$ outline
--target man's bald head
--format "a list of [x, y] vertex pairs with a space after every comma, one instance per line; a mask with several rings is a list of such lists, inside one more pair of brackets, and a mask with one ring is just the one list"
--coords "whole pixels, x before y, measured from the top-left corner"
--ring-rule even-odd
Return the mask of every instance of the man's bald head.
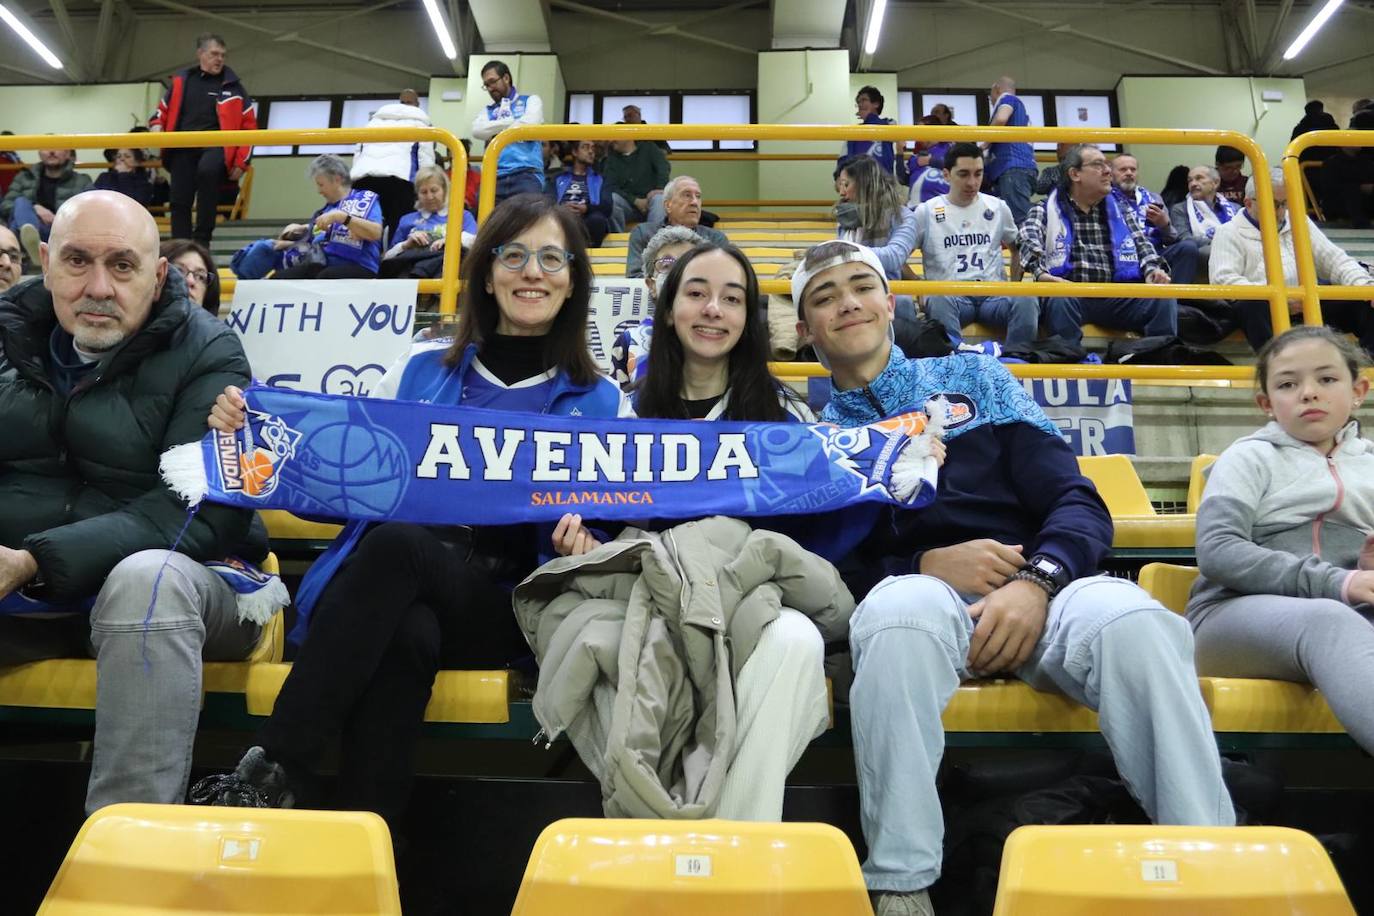
[[1001, 76], [993, 85], [993, 95], [996, 96], [1006, 93], [1015, 93], [1016, 87], [1015, 80], [1009, 76]]
[[399, 96], [399, 101], [404, 104], [414, 107], [419, 107], [419, 96], [416, 90], [412, 89], [403, 89]]
[[151, 214], [133, 199], [114, 191], [92, 190], [69, 199], [56, 213], [48, 242], [39, 246], [45, 285], [51, 294], [58, 323], [74, 338], [77, 348], [94, 353], [109, 351], [137, 332], [146, 322], [166, 278], [167, 261], [160, 256], [158, 231]]
[[6, 290], [19, 280], [22, 273], [22, 250], [19, 240], [11, 230], [0, 224], [0, 292]]

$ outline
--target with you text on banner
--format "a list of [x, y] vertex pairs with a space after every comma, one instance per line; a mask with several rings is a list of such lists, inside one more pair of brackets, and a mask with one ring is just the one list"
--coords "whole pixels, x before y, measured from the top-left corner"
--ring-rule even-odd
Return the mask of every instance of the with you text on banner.
[[212, 431], [202, 441], [171, 448], [162, 458], [162, 473], [169, 486], [192, 506], [202, 500], [255, 509], [281, 509], [309, 517], [482, 525], [553, 521], [570, 511], [608, 520], [811, 514], [874, 500], [917, 508], [933, 500], [938, 466], [929, 449], [943, 424], [945, 403], [932, 402], [936, 423], [916, 409], [870, 425], [848, 429], [825, 424], [629, 420], [562, 417], [385, 400], [349, 398], [253, 386], [245, 394], [250, 422], [234, 435]]

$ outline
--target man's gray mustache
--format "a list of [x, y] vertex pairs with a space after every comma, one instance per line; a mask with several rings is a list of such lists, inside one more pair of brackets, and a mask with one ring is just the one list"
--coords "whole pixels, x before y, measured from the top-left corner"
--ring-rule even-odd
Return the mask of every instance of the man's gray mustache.
[[77, 313], [101, 316], [118, 317], [119, 312], [116, 304], [108, 300], [92, 300], [86, 299], [76, 309]]

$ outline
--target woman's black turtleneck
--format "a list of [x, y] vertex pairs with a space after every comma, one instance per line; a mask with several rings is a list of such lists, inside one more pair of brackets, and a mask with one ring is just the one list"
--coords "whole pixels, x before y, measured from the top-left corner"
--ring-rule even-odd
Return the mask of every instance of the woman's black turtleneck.
[[518, 336], [493, 334], [481, 343], [477, 355], [484, 367], [507, 386], [546, 373], [549, 368], [546, 352], [547, 336]]

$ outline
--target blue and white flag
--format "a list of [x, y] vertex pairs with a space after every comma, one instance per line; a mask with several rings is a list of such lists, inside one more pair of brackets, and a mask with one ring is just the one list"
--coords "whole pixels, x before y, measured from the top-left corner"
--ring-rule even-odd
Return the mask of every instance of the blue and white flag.
[[929, 448], [939, 429], [918, 409], [866, 426], [846, 429], [824, 424], [626, 420], [555, 416], [316, 394], [254, 386], [245, 392], [250, 422], [234, 435], [212, 431], [202, 440], [164, 452], [161, 472], [171, 488], [194, 507], [202, 498], [238, 507], [281, 509], [312, 517], [439, 524], [490, 525], [552, 521], [571, 511], [606, 520], [818, 513], [870, 500], [919, 508], [934, 499], [937, 467]]

